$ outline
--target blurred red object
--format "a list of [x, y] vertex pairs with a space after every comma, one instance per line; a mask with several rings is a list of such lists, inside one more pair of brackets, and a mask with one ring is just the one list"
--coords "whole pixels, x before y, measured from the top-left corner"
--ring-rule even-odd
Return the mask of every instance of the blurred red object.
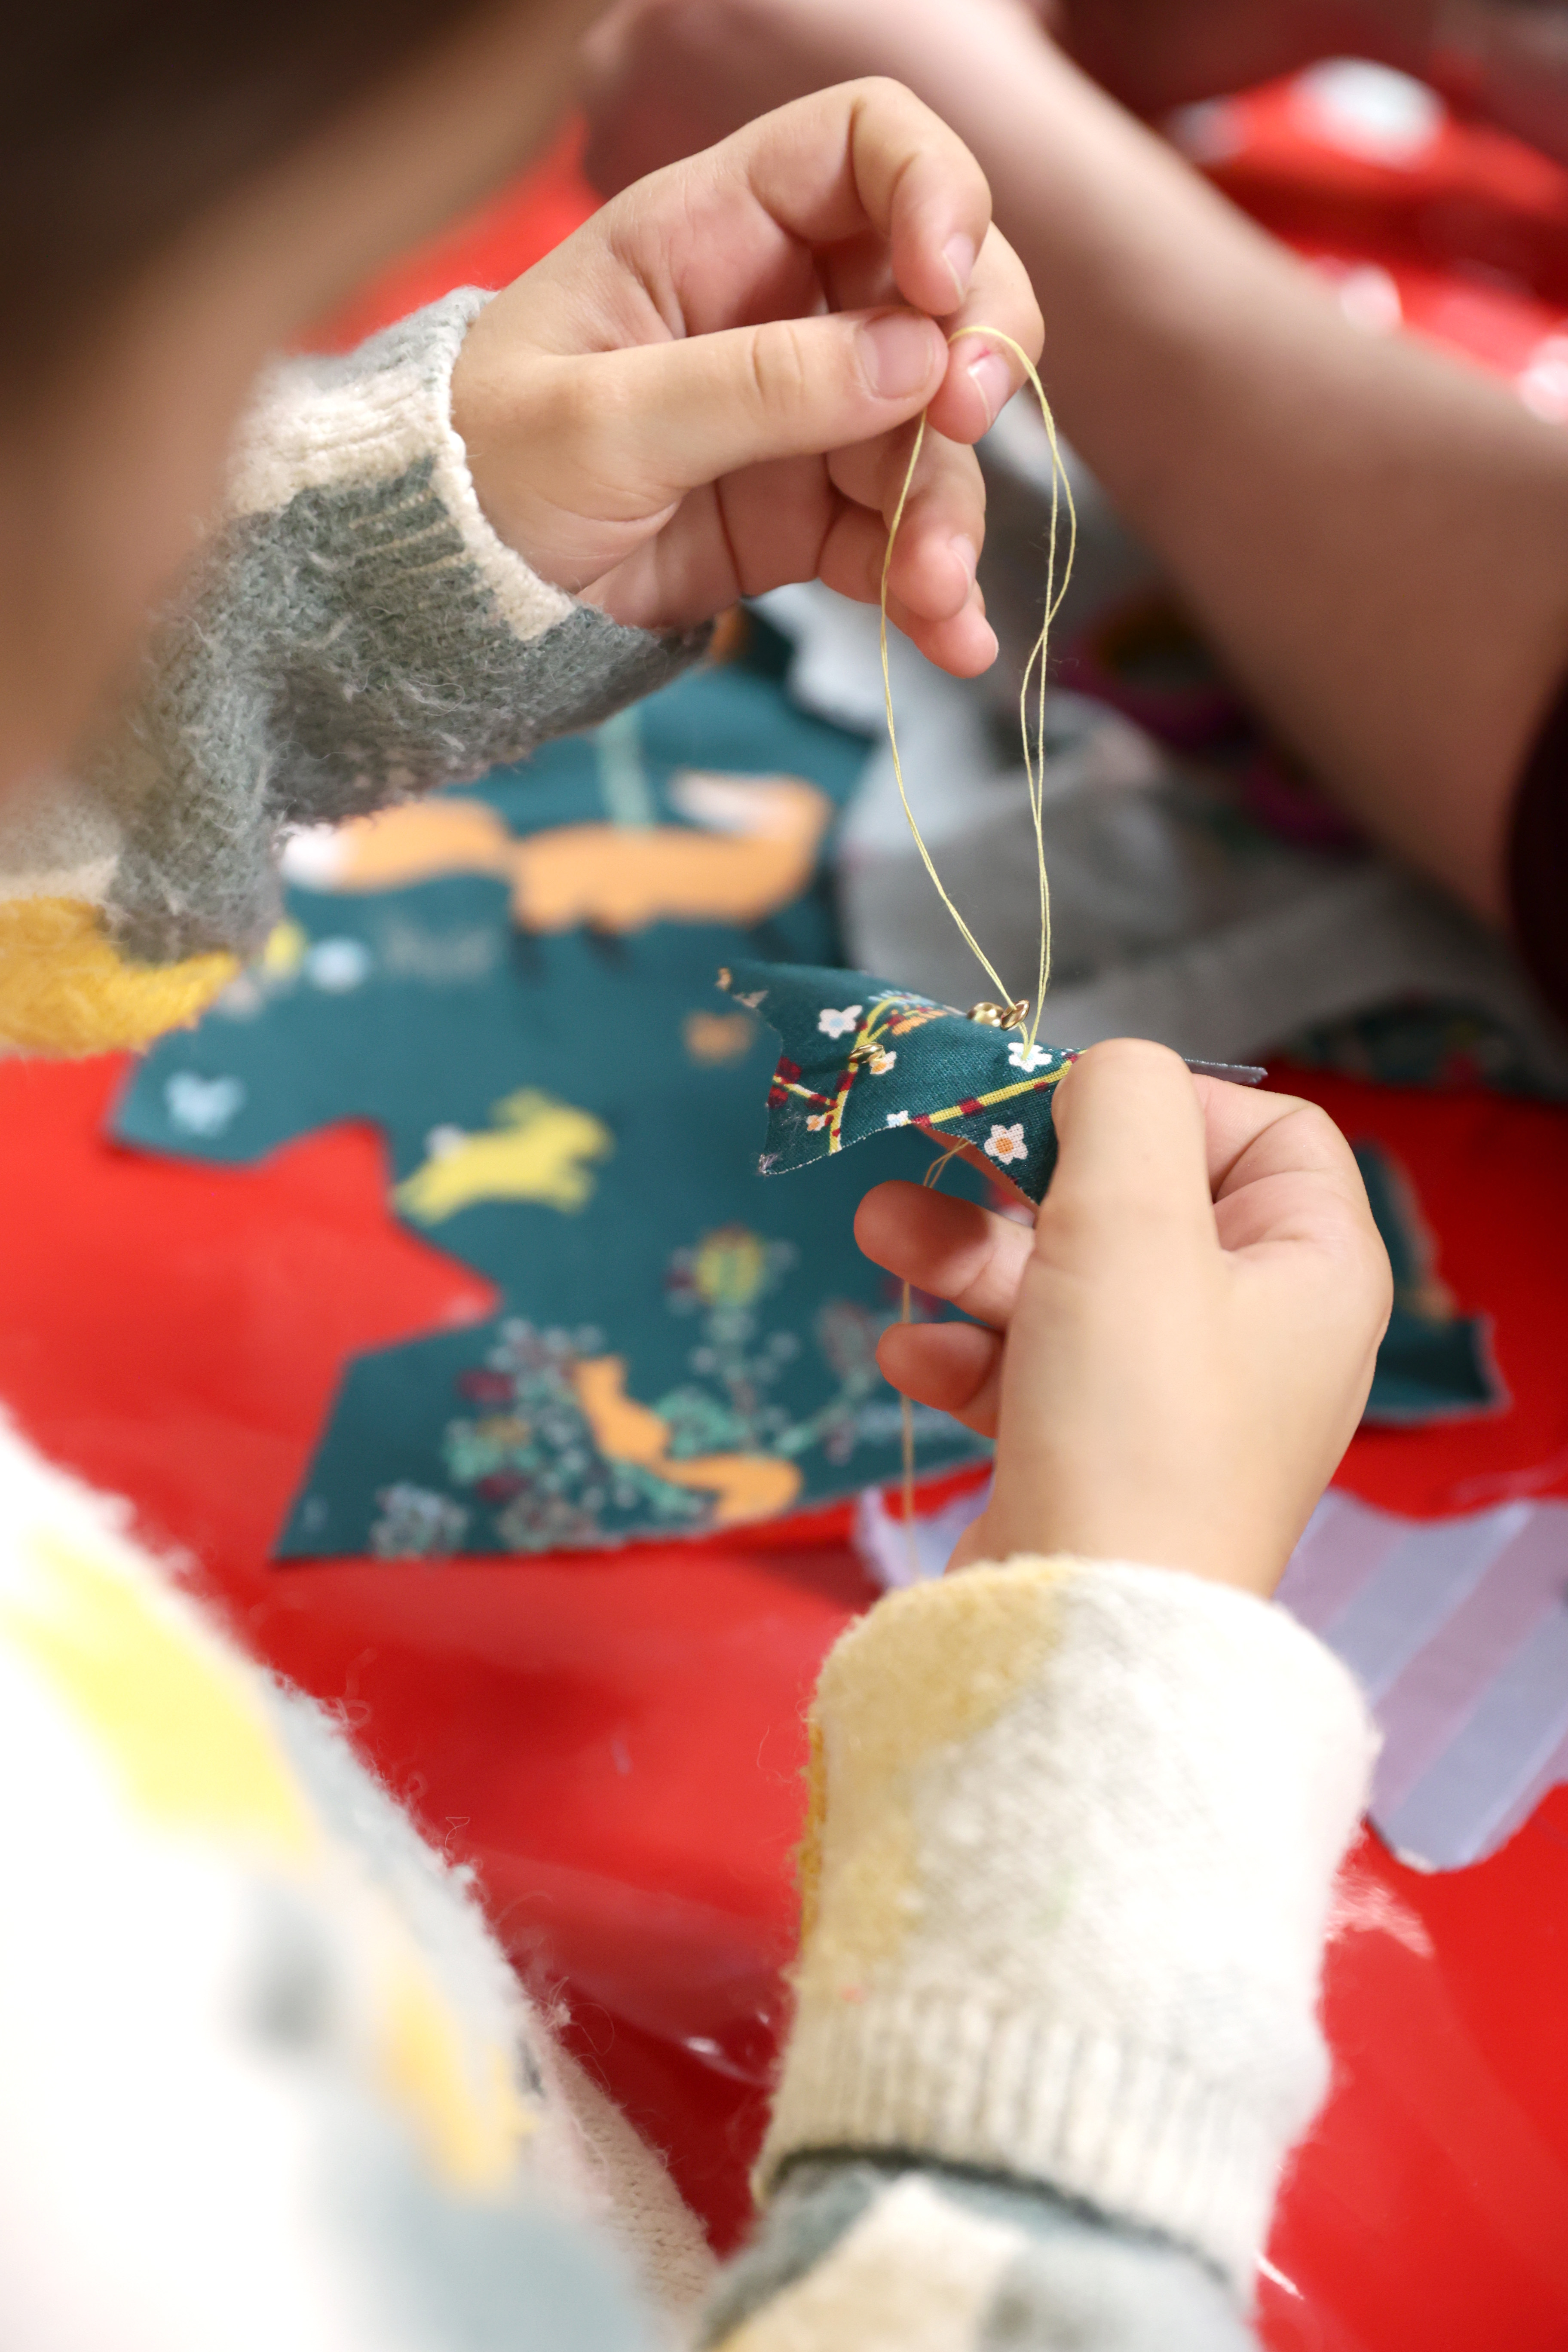
[[1556, 420], [1568, 416], [1568, 344], [1555, 348], [1568, 331], [1568, 169], [1450, 106], [1434, 91], [1380, 67], [1342, 59], [1261, 89], [1183, 110], [1171, 125], [1177, 142], [1222, 191], [1336, 283], [1348, 315], [1374, 333], [1404, 327], [1456, 349], [1514, 380], [1529, 404]]

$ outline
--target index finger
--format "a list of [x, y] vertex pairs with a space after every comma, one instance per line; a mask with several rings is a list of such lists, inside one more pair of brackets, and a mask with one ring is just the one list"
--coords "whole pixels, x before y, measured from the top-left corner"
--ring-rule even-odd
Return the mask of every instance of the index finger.
[[1260, 1178], [1289, 1172], [1356, 1174], [1353, 1154], [1340, 1130], [1319, 1107], [1302, 1098], [1240, 1086], [1195, 1073], [1192, 1078], [1204, 1116], [1208, 1171], [1213, 1197], [1218, 1202]]
[[[946, 319], [963, 305], [991, 228], [991, 195], [984, 173], [963, 142], [909, 90], [890, 79], [872, 79], [816, 92], [766, 114], [687, 163], [671, 165], [619, 196], [596, 217], [602, 231], [612, 227], [617, 258], [632, 266], [664, 319], [676, 331], [704, 333], [800, 308], [800, 263], [869, 240], [885, 245], [893, 286], [905, 301], [930, 317]], [[1029, 331], [1027, 316], [996, 321], [1024, 338]], [[812, 279], [818, 305], [823, 280]]]
[[946, 318], [963, 304], [992, 221], [991, 192], [980, 165], [957, 135], [902, 84], [874, 77], [815, 93], [759, 120], [714, 150], [715, 157], [731, 155], [760, 205], [788, 232], [812, 246], [835, 245], [869, 229], [887, 241], [894, 282], [908, 303], [933, 317]]
[[[1015, 344], [1037, 362], [1044, 343], [1044, 322], [1024, 265], [994, 225], [984, 236], [964, 299], [940, 321], [951, 342], [947, 373], [928, 407], [931, 427], [950, 441], [971, 444], [981, 436], [1026, 379]], [[889, 302], [896, 291], [884, 243], [869, 235], [830, 255], [824, 277], [834, 308], [854, 309]]]

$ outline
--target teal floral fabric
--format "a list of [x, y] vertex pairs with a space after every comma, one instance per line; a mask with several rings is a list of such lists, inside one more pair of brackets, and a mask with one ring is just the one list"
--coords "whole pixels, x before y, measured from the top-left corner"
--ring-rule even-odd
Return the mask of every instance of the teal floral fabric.
[[[971, 1011], [964, 1012], [859, 972], [740, 961], [721, 972], [721, 987], [774, 1030], [784, 1046], [768, 1095], [769, 1125], [760, 1171], [774, 1175], [836, 1155], [854, 1144], [907, 1128], [944, 1147], [961, 1143], [1034, 1202], [1044, 1199], [1057, 1159], [1052, 1105], [1055, 1089], [1079, 1055], [1079, 1050], [1029, 1038], [1024, 1026], [1004, 1028]], [[1262, 1069], [1192, 1062], [1189, 1067], [1253, 1086], [1265, 1075]]]
[[[883, 1177], [921, 1175], [931, 1147], [900, 1131], [809, 1186], [769, 1186], [756, 1173], [771, 1041], [751, 1011], [715, 993], [715, 970], [750, 956], [831, 962], [838, 940], [823, 861], [866, 756], [864, 740], [794, 707], [757, 632], [758, 660], [699, 671], [592, 734], [550, 745], [527, 762], [382, 818], [366, 840], [379, 860], [353, 888], [300, 866], [269, 952], [194, 1030], [165, 1038], [136, 1069], [114, 1121], [122, 1141], [216, 1161], [245, 1162], [336, 1119], [372, 1118], [386, 1134], [391, 1211], [426, 1244], [449, 1252], [501, 1294], [494, 1318], [362, 1354], [350, 1362], [275, 1550], [285, 1559], [545, 1552], [720, 1529], [834, 1500], [900, 1475], [901, 1407], [875, 1366], [877, 1338], [900, 1310], [900, 1287], [858, 1252], [851, 1229], [860, 1193]], [[988, 1449], [942, 1414], [919, 1409], [915, 1441], [922, 1474], [983, 1458]]]
[[[1075, 1050], [1028, 1039], [860, 972], [741, 961], [721, 972], [721, 987], [773, 1029], [784, 1046], [768, 1093], [768, 1132], [759, 1168], [768, 1177], [834, 1159], [851, 1146], [908, 1129], [943, 1147], [958, 1142], [1036, 1203], [1044, 1198], [1058, 1156], [1052, 1108], [1056, 1087], [1079, 1055]], [[1364, 1417], [1373, 1423], [1407, 1425], [1499, 1410], [1508, 1401], [1494, 1365], [1486, 1319], [1459, 1314], [1434, 1277], [1421, 1212], [1404, 1172], [1376, 1145], [1362, 1144], [1355, 1153], [1394, 1274], [1395, 1301]], [[1193, 1069], [1251, 1085], [1266, 1076], [1259, 1068], [1193, 1062]]]

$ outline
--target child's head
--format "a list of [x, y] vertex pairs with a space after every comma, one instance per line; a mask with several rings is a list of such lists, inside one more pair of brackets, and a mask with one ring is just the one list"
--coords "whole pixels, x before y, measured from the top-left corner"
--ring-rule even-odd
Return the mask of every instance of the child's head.
[[0, 790], [60, 758], [134, 642], [150, 596], [184, 553], [214, 497], [234, 415], [262, 358], [381, 260], [479, 194], [535, 147], [567, 90], [577, 35], [597, 5], [591, 0], [49, 0], [8, 28], [6, 70], [0, 87]]

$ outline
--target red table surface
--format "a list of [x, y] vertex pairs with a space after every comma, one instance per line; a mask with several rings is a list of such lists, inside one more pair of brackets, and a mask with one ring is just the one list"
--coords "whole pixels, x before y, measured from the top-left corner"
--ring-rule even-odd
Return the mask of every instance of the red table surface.
[[[157, 1160], [110, 1145], [101, 1131], [122, 1065], [0, 1064], [5, 1234], [0, 1273], [0, 1395], [47, 1453], [132, 1503], [144, 1536], [179, 1552], [255, 1652], [333, 1706], [386, 1780], [451, 1853], [475, 1862], [492, 1918], [528, 1976], [566, 1994], [574, 2043], [671, 2164], [722, 2246], [737, 2235], [784, 2000], [780, 1973], [794, 1941], [791, 1855], [801, 1821], [802, 1711], [826, 1647], [872, 1595], [837, 1511], [741, 1538], [540, 1560], [273, 1568], [266, 1555], [348, 1353], [489, 1310], [482, 1284], [390, 1220], [380, 1136], [349, 1124], [285, 1148], [253, 1171]], [[1568, 1792], [1556, 1791], [1500, 1856], [1471, 1871], [1429, 1878], [1403, 1869], [1369, 1836], [1352, 1856], [1326, 1980], [1335, 2089], [1290, 2174], [1272, 2242], [1263, 2323], [1274, 2352], [1556, 2351], [1568, 2340], [1568, 2002], [1563, 2001]], [[1422, 1514], [1476, 1507], [1515, 1493], [1568, 1492], [1568, 1121], [1559, 1111], [1482, 1095], [1433, 1096], [1301, 1078], [1352, 1135], [1378, 1139], [1412, 1176], [1440, 1246], [1440, 1271], [1464, 1308], [1489, 1312], [1512, 1409], [1489, 1421], [1358, 1437], [1342, 1475], [1367, 1500]], [[496, 283], [546, 247], [587, 208], [566, 154], [369, 291], [340, 341], [468, 276]]]

